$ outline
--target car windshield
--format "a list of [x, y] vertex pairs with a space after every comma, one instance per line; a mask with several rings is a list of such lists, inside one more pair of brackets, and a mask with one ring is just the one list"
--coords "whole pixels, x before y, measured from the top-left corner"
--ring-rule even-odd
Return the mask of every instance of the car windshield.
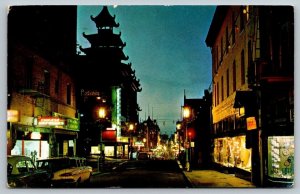
[[54, 171], [52, 172], [67, 168], [69, 167], [69, 163], [67, 159], [54, 159], [52, 160], [46, 160], [38, 161], [38, 168], [41, 169], [49, 171]]

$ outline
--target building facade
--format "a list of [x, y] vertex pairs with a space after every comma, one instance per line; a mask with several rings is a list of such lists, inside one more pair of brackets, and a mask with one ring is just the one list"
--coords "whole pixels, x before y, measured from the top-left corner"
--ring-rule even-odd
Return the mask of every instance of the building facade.
[[90, 43], [90, 47], [85, 48], [79, 47], [84, 54], [77, 57], [77, 77], [79, 81], [79, 86], [77, 94], [79, 101], [79, 111], [82, 116], [80, 142], [81, 146], [84, 150], [80, 151], [83, 155], [105, 153], [106, 156], [119, 157], [124, 157], [128, 156], [128, 152], [130, 139], [129, 125], [137, 126], [138, 122], [138, 115], [139, 107], [137, 103], [137, 92], [141, 91], [139, 80], [135, 77], [135, 72], [132, 68], [131, 63], [124, 63], [130, 58], [124, 54], [123, 49], [126, 45], [121, 38], [121, 33], [117, 34], [113, 31], [120, 26], [115, 20], [115, 16], [111, 16], [106, 5], [105, 5], [97, 16], [91, 16], [91, 22], [94, 22], [98, 32], [94, 34], [82, 34]]
[[[293, 8], [286, 6], [218, 6], [209, 30], [206, 40], [207, 46], [211, 48], [212, 58], [213, 91], [212, 96], [212, 128], [214, 143], [214, 163], [227, 168], [242, 177], [250, 180], [258, 186], [267, 185], [278, 182], [292, 183], [293, 179], [294, 134], [293, 130], [293, 102], [294, 80], [293, 76], [294, 66], [294, 54]], [[286, 156], [279, 154], [284, 148], [289, 150]]]
[[[59, 8], [51, 6], [12, 6], [8, 15], [8, 96], [7, 107], [8, 111], [7, 116], [8, 125], [7, 136], [7, 155], [26, 155], [36, 159], [66, 155], [76, 155], [76, 142], [78, 137], [79, 127], [79, 119], [77, 115], [75, 92], [75, 83], [72, 74], [69, 69], [69, 60], [76, 48], [76, 6], [71, 6], [61, 7]], [[67, 39], [63, 38], [67, 33], [69, 38]], [[48, 14], [55, 11], [56, 15]]]

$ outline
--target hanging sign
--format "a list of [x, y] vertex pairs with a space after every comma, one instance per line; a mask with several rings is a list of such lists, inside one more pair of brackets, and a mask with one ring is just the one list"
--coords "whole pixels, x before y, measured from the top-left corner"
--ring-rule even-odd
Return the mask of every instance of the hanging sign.
[[253, 130], [257, 128], [256, 120], [255, 117], [248, 117], [247, 119], [246, 117], [247, 129], [248, 130]]
[[7, 110], [7, 122], [18, 122], [19, 120], [19, 111], [17, 110]]

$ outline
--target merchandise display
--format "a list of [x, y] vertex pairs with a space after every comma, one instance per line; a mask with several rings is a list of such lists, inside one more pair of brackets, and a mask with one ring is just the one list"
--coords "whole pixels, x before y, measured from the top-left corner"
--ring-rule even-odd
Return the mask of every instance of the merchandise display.
[[245, 145], [246, 141], [246, 137], [244, 136], [238, 136], [234, 137], [230, 137], [218, 138], [214, 140], [214, 162], [215, 162], [227, 167], [237, 167], [245, 170], [251, 172], [251, 149], [247, 149]]
[[269, 177], [274, 178], [278, 178], [293, 179], [294, 177], [294, 137], [292, 136], [270, 136], [272, 137], [268, 137], [268, 173]]

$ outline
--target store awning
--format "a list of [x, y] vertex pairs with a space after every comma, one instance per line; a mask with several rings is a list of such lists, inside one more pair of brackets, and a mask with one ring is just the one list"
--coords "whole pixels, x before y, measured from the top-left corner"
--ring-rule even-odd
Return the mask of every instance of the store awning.
[[239, 108], [251, 105], [255, 105], [256, 104], [256, 100], [255, 93], [252, 91], [236, 91], [236, 94], [233, 107], [235, 108]]

